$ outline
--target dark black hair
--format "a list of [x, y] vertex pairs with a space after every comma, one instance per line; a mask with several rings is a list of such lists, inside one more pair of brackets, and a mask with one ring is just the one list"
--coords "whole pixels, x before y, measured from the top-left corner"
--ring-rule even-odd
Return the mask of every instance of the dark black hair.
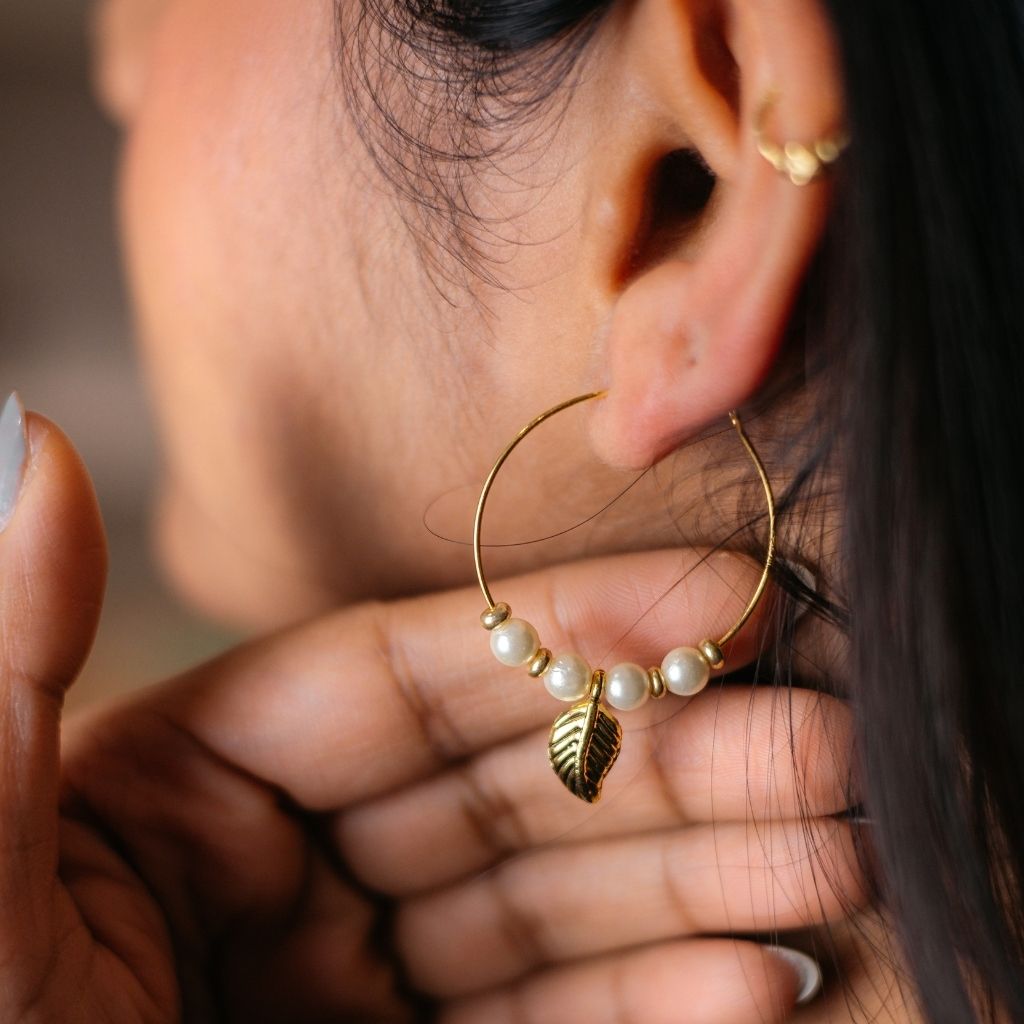
[[851, 148], [839, 195], [833, 302], [835, 321], [827, 360], [842, 405], [835, 426], [844, 464], [844, 538], [858, 730], [888, 902], [895, 912], [929, 1020], [972, 1021], [979, 1014], [969, 995], [972, 982], [1013, 1021], [1024, 1020], [1024, 599], [1024, 533], [1017, 496], [1024, 493], [1024, 458], [1020, 412], [1024, 389], [1024, 137], [1024, 55], [1019, 4], [1008, 0], [956, 2], [828, 0], [844, 58], [849, 121], [858, 145]]
[[501, 271], [492, 267], [491, 253], [501, 248], [507, 223], [484, 214], [474, 201], [473, 179], [480, 167], [499, 165], [514, 138], [514, 152], [543, 147], [557, 128], [560, 97], [569, 97], [576, 69], [607, 2], [546, 3], [530, 0], [514, 3], [449, 3], [432, 0], [364, 0], [354, 9], [338, 4], [340, 75], [359, 132], [372, 161], [402, 205], [403, 220], [443, 298], [462, 283], [461, 269], [493, 286], [502, 287]]
[[[839, 40], [852, 145], [836, 168], [833, 216], [800, 308], [802, 359], [820, 397], [811, 447], [782, 508], [811, 507], [826, 464], [840, 482], [842, 544], [836, 576], [843, 586], [843, 610], [818, 599], [818, 611], [843, 624], [849, 639], [849, 689], [881, 898], [894, 917], [925, 1015], [936, 1024], [996, 1019], [1024, 1020], [1024, 624], [1024, 520], [1016, 496], [1024, 494], [1024, 450], [1019, 415], [1024, 389], [1024, 56], [1020, 4], [1011, 0], [824, 0]], [[343, 34], [350, 95], [361, 111], [368, 148], [389, 179], [423, 212], [416, 235], [478, 273], [483, 221], [476, 216], [463, 183], [474, 162], [501, 156], [502, 127], [553, 107], [567, 90], [610, 1], [577, 0], [363, 0], [361, 23]], [[441, 103], [424, 102], [423, 79], [438, 87]]]

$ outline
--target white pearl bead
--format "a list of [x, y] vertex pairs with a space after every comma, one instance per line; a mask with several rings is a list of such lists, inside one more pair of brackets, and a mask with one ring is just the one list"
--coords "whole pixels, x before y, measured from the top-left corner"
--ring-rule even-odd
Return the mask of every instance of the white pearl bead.
[[552, 659], [542, 677], [545, 687], [552, 696], [562, 701], [574, 701], [583, 697], [588, 689], [590, 678], [590, 668], [584, 659], [575, 653], [563, 653]]
[[490, 631], [490, 644], [492, 652], [499, 662], [509, 666], [518, 666], [532, 659], [539, 649], [539, 638], [536, 630], [528, 621], [518, 618], [510, 618]]
[[685, 647], [674, 648], [665, 657], [660, 667], [668, 690], [673, 693], [682, 696], [690, 696], [704, 688], [710, 678], [710, 665], [697, 648]]
[[626, 711], [638, 708], [647, 700], [649, 693], [647, 673], [640, 665], [633, 663], [621, 663], [612, 667], [607, 674], [605, 685], [605, 694], [608, 704], [617, 709]]

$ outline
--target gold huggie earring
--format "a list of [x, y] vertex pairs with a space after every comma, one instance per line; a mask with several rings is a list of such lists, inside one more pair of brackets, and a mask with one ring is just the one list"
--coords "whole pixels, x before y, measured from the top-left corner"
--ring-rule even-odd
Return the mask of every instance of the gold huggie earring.
[[755, 116], [754, 135], [758, 152], [779, 172], [788, 175], [792, 183], [799, 186], [805, 185], [823, 173], [826, 167], [837, 160], [849, 143], [849, 138], [845, 131], [839, 131], [806, 144], [794, 141], [788, 141], [780, 145], [766, 138], [763, 129], [767, 113], [778, 97], [777, 91], [769, 90], [759, 105]]
[[545, 411], [526, 424], [500, 454], [485, 481], [477, 504], [473, 532], [473, 545], [476, 573], [487, 607], [479, 619], [489, 632], [492, 651], [500, 662], [510, 666], [527, 665], [530, 677], [540, 677], [550, 693], [561, 700], [578, 702], [554, 721], [549, 738], [549, 761], [568, 791], [591, 804], [599, 798], [603, 781], [621, 750], [622, 728], [601, 701], [619, 710], [632, 710], [650, 698], [663, 698], [668, 691], [686, 697], [697, 693], [707, 684], [711, 670], [725, 666], [722, 646], [732, 639], [748, 620], [765, 591], [774, 557], [776, 536], [774, 496], [763, 464], [751, 443], [735, 410], [728, 415], [761, 480], [767, 503], [769, 533], [763, 572], [750, 600], [735, 624], [716, 640], [705, 639], [695, 647], [681, 646], [670, 651], [659, 666], [646, 669], [628, 662], [615, 665], [607, 672], [600, 668], [591, 669], [578, 653], [554, 654], [541, 644], [536, 629], [526, 620], [512, 617], [509, 604], [494, 601], [485, 578], [481, 554], [481, 525], [486, 501], [497, 473], [516, 446], [537, 426], [561, 411], [588, 400], [606, 396], [605, 390], [574, 397]]

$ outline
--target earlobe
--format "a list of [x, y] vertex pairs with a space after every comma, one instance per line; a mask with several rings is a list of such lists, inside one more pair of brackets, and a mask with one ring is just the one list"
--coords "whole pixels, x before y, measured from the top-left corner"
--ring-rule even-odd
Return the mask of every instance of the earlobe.
[[[652, 464], [685, 439], [750, 398], [766, 377], [778, 353], [795, 296], [824, 230], [830, 188], [825, 174], [801, 186], [774, 168], [759, 150], [754, 121], [768, 88], [775, 87], [781, 98], [765, 131], [782, 142], [794, 138], [804, 144], [837, 128], [838, 67], [824, 15], [807, 20], [808, 0], [788, 0], [771, 6], [753, 1], [740, 5], [725, 4], [734, 15], [719, 22], [729, 26], [739, 80], [740, 100], [732, 128], [724, 124], [722, 102], [714, 100], [705, 119], [689, 100], [675, 109], [682, 130], [697, 140], [712, 124], [719, 162], [729, 153], [706, 223], [699, 228], [699, 243], [645, 262], [616, 297], [604, 341], [606, 398], [591, 411], [590, 432], [596, 454], [611, 465], [636, 469]], [[702, 66], [689, 65], [681, 77], [691, 82], [702, 73]], [[665, 68], [647, 72], [664, 80]], [[779, 135], [794, 123], [807, 126]], [[675, 51], [693, 56], [696, 46]], [[694, 3], [704, 13], [709, 5]], [[655, 6], [668, 0], [648, 0]]]
[[612, 465], [637, 469], [651, 464], [705, 425], [746, 401], [763, 381], [777, 355], [795, 294], [822, 231], [827, 208], [825, 188], [800, 193], [788, 180], [783, 188], [771, 175], [758, 174], [756, 180], [740, 184], [708, 233], [707, 245], [694, 261], [664, 261], [633, 280], [618, 300], [606, 339], [609, 396], [592, 412], [591, 437], [599, 456]]

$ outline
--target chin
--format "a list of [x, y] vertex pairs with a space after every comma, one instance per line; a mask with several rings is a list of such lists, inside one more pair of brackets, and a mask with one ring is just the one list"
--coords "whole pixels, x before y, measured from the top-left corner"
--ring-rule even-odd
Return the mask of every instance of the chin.
[[225, 533], [214, 529], [194, 511], [197, 506], [185, 500], [174, 486], [162, 486], [153, 510], [152, 533], [155, 556], [163, 577], [172, 592], [190, 609], [200, 616], [230, 629], [249, 633], [264, 632], [290, 625], [337, 607], [338, 602], [298, 577], [268, 566], [255, 553], [249, 554], [241, 547], [225, 542]]

